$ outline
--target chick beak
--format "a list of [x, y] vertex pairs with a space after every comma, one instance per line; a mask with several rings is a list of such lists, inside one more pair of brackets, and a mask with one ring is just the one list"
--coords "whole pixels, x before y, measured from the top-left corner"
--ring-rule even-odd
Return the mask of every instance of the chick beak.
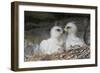
[[67, 32], [67, 27], [65, 25], [64, 31]]

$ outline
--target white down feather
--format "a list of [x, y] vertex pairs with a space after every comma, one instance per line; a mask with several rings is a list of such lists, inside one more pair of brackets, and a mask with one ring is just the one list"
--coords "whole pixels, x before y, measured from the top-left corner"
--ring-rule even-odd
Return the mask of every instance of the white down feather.
[[74, 22], [70, 22], [65, 26], [65, 30], [68, 34], [66, 40], [65, 44], [66, 43], [65, 47], [66, 46], [65, 50], [67, 51], [67, 50], [72, 49], [72, 47], [76, 46], [79, 47], [77, 46], [81, 47], [86, 44], [84, 43], [83, 39], [81, 39], [78, 37], [77, 37], [76, 33], [77, 35], [77, 27]]
[[[58, 26], [55, 26], [51, 28], [50, 34], [50, 38], [49, 38], [46, 40], [41, 41], [40, 45], [40, 49], [41, 53], [46, 54], [51, 54], [59, 52], [59, 53], [63, 51], [63, 42], [62, 38], [63, 30], [62, 28]], [[59, 31], [56, 30], [60, 29], [59, 30]]]

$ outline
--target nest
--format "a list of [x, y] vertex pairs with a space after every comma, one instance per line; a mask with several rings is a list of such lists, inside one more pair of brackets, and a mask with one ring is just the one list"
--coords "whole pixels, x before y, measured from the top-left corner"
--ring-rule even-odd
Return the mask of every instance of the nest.
[[33, 54], [32, 56], [28, 57], [25, 58], [26, 63], [28, 61], [42, 61], [47, 60], [45, 61], [50, 60], [64, 60], [77, 59], [89, 59], [90, 57], [90, 50], [89, 46], [82, 46], [84, 47], [79, 47], [75, 48], [77, 47], [72, 47], [72, 49], [67, 51], [65, 51], [61, 53], [55, 53], [51, 55], [43, 54]]

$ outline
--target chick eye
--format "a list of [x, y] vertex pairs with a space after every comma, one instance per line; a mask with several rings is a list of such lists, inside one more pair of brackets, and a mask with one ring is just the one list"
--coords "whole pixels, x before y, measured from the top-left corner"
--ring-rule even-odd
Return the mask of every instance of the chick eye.
[[59, 29], [55, 29], [59, 32], [62, 30]]
[[72, 28], [68, 26], [67, 29], [68, 29]]

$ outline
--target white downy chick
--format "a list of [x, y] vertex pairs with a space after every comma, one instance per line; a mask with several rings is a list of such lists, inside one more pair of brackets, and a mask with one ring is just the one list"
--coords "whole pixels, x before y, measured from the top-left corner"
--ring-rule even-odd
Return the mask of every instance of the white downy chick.
[[55, 26], [51, 28], [50, 34], [50, 38], [46, 39], [48, 40], [43, 40], [40, 44], [40, 49], [41, 53], [46, 54], [50, 54], [48, 55], [55, 53], [59, 53], [63, 51], [63, 42], [62, 38], [63, 30], [62, 28], [58, 26]]
[[77, 27], [74, 22], [71, 22], [67, 23], [67, 24], [64, 29], [68, 34], [66, 40], [65, 45], [66, 43], [65, 48], [65, 50], [68, 51], [69, 49], [73, 49], [71, 48], [75, 46], [79, 47], [77, 46], [81, 47], [85, 44], [83, 40], [78, 37], [77, 38], [76, 32], [77, 34]]

